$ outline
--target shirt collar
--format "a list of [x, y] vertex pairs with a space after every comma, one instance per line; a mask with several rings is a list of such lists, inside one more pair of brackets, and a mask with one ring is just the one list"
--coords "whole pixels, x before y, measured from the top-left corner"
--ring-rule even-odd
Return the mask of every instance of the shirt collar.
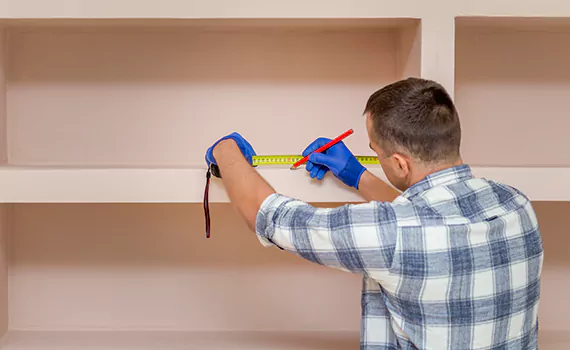
[[413, 185], [404, 192], [402, 194], [403, 197], [408, 198], [423, 192], [435, 186], [448, 185], [464, 181], [473, 177], [470, 167], [465, 164], [451, 167], [431, 174]]

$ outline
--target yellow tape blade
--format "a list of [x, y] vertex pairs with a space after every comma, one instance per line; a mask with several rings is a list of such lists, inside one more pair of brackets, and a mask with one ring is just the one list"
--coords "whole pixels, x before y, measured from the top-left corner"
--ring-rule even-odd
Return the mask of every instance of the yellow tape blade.
[[[301, 155], [262, 155], [258, 156], [253, 156], [252, 158], [253, 166], [276, 165], [291, 165], [303, 158]], [[362, 164], [379, 164], [378, 158], [374, 156], [356, 156], [357, 160]]]

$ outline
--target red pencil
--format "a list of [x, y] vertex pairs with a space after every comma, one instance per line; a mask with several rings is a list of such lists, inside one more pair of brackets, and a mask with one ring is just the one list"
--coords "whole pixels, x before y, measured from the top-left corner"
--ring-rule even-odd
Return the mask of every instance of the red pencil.
[[295, 163], [293, 165], [290, 169], [295, 169], [308, 161], [311, 154], [316, 153], [320, 153], [325, 151], [331, 147], [335, 145], [353, 133], [353, 129], [349, 129], [349, 130], [327, 143]]

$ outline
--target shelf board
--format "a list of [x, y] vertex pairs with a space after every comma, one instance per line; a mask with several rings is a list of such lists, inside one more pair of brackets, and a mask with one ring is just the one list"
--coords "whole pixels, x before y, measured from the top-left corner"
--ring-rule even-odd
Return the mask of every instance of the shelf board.
[[[434, 14], [434, 4], [419, 0], [390, 1], [386, 0], [373, 1], [367, 0], [358, 0], [349, 2], [341, 0], [322, 0], [309, 2], [298, 0], [283, 2], [261, 2], [254, 0], [243, 0], [238, 3], [230, 0], [213, 0], [191, 1], [166, 0], [159, 2], [142, 2], [135, 0], [76, 0], [71, 7], [68, 0], [52, 0], [48, 3], [40, 0], [1, 0], [0, 5], [0, 18], [79, 18], [83, 19], [100, 18], [255, 18], [265, 17], [270, 18], [337, 17], [359, 18], [376, 17], [402, 17]], [[450, 11], [453, 15], [504, 16], [532, 16], [558, 17], [570, 15], [570, 3], [557, 0], [526, 1], [523, 7], [517, 0], [505, 0], [501, 1], [483, 0], [477, 1], [462, 0], [453, 2], [453, 6], [444, 2], [440, 6], [450, 7]]]
[[498, 17], [502, 16], [507, 17], [545, 17], [558, 18], [570, 16], [570, 2], [555, 0], [537, 0], [525, 1], [523, 6], [519, 0], [503, 0], [499, 1], [493, 0], [480, 0], [476, 1], [468, 0], [459, 0], [453, 2], [454, 12], [456, 16], [481, 16]]
[[303, 0], [283, 1], [269, 1], [243, 0], [238, 2], [231, 0], [208, 0], [194, 1], [164, 0], [160, 2], [131, 0], [74, 0], [72, 5], [68, 0], [51, 0], [49, 5], [41, 0], [0, 0], [0, 17], [12, 19], [59, 18], [91, 19], [100, 18], [199, 18], [328, 18], [367, 18], [410, 17], [419, 14], [421, 10], [429, 9], [429, 5], [421, 0], [404, 0], [400, 1], [378, 0], [355, 0], [348, 2], [344, 0], [320, 0], [308, 2]]
[[[169, 0], [141, 2], [136, 0], [74, 0], [71, 5], [69, 0], [52, 0], [48, 2], [41, 0], [0, 0], [0, 18], [13, 19], [63, 18], [84, 19], [141, 18], [149, 19], [222, 18], [373, 18], [438, 16], [513, 16], [536, 17], [557, 17], [570, 16], [570, 3], [558, 0], [541, 0], [525, 1], [523, 7], [518, 0], [481, 0], [477, 1], [461, 0], [437, 3], [415, 0], [390, 1], [386, 0], [354, 0], [349, 2], [342, 0], [320, 0], [308, 2], [300, 0], [284, 1], [269, 1], [243, 0], [238, 2], [230, 0], [212, 0], [190, 1]], [[433, 9], [446, 7], [447, 11], [437, 11]]]
[[[205, 180], [205, 168], [60, 168], [38, 167], [0, 167], [0, 203], [135, 203], [139, 202], [158, 203], [165, 202], [172, 203], [183, 202], [198, 203], [202, 202]], [[476, 176], [490, 179], [514, 186], [526, 194], [532, 201], [570, 201], [570, 188], [566, 185], [570, 177], [570, 168], [473, 167], [473, 171]], [[281, 168], [265, 168], [259, 170], [263, 177], [281, 193], [310, 202], [358, 202], [363, 200], [356, 191], [348, 188], [328, 174], [322, 182], [310, 179], [307, 172], [301, 169], [293, 171]], [[229, 202], [220, 179], [213, 179], [211, 187], [210, 202]], [[369, 169], [381, 178], [386, 179], [380, 167], [374, 167]]]
[[[31, 167], [26, 168], [6, 167], [0, 169], [0, 183], [4, 189], [0, 190], [0, 203], [29, 203], [38, 202], [61, 203], [77, 202], [81, 203], [130, 202], [147, 202], [151, 203], [170, 202], [202, 202], [205, 182], [206, 168], [65, 168]], [[308, 201], [330, 202], [335, 201], [357, 201], [361, 200], [358, 194], [330, 177], [321, 182], [311, 180], [303, 169], [293, 171], [282, 168], [266, 168], [259, 171], [279, 192]], [[220, 179], [213, 178], [210, 189], [210, 202], [229, 202]]]
[[359, 340], [359, 332], [230, 332], [115, 332], [103, 331], [81, 332], [41, 332], [11, 331], [5, 336], [0, 345], [4, 350], [68, 350], [75, 349], [106, 350], [111, 349], [116, 350], [195, 349], [262, 350], [276, 349], [283, 350], [317, 350], [322, 349], [341, 350], [358, 348]]
[[[346, 331], [322, 332], [173, 332], [158, 331], [142, 332], [125, 332], [99, 331], [79, 332], [11, 331], [0, 341], [0, 347], [5, 350], [69, 350], [74, 349], [106, 350], [111, 349], [115, 350], [196, 349], [207, 350], [211, 349], [246, 350], [341, 350], [358, 348], [359, 340], [359, 333]], [[552, 350], [565, 350], [570, 346], [570, 338], [567, 331], [541, 331], [540, 338], [540, 346]]]

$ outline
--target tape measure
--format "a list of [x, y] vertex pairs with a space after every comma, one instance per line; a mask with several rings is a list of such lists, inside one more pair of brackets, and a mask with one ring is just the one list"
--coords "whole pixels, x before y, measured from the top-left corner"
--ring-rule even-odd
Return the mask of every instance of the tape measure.
[[[291, 165], [304, 158], [300, 155], [264, 155], [260, 156], [252, 156], [252, 166], [277, 165]], [[378, 158], [374, 156], [356, 156], [357, 160], [362, 164], [379, 164]]]

